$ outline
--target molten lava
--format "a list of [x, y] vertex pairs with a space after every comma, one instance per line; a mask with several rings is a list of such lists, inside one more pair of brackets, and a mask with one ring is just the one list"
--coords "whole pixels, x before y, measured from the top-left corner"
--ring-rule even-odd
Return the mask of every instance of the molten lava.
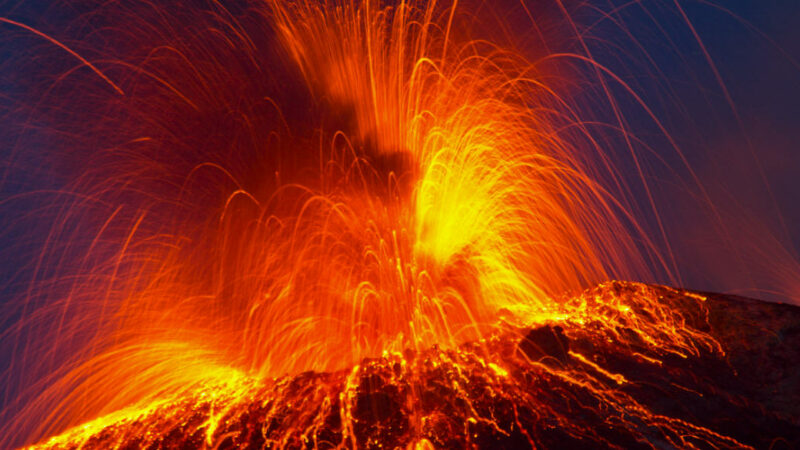
[[[450, 350], [434, 347], [421, 352], [386, 353], [345, 370], [327, 373], [308, 372], [267, 381], [232, 376], [223, 383], [209, 384], [190, 394], [164, 398], [160, 402], [111, 414], [51, 439], [37, 448], [309, 448], [432, 448], [765, 448], [790, 448], [800, 442], [798, 397], [796, 373], [774, 373], [777, 366], [796, 364], [800, 355], [800, 332], [795, 325], [800, 317], [800, 308], [721, 297], [710, 298], [686, 291], [631, 283], [614, 282], [600, 285], [562, 303], [558, 311], [534, 326], [547, 326], [529, 331], [510, 326], [478, 342], [471, 342]], [[794, 408], [779, 407], [786, 414], [754, 413], [758, 407], [776, 408], [779, 397], [762, 377], [770, 377]], [[772, 355], [752, 352], [752, 347], [772, 346], [777, 332], [785, 336]], [[741, 375], [755, 364], [772, 374]]]
[[[572, 445], [736, 448], [763, 443], [712, 418], [653, 401], [653, 395], [713, 398], [740, 412], [748, 409], [714, 386], [713, 374], [729, 375], [725, 347], [710, 329], [704, 296], [637, 284], [609, 284], [575, 294], [609, 278], [651, 279], [654, 272], [671, 277], [673, 262], [660, 241], [645, 234], [640, 211], [631, 206], [630, 190], [577, 110], [548, 80], [560, 78], [515, 52], [472, 35], [456, 1], [445, 7], [422, 1], [270, 1], [254, 6], [247, 23], [218, 4], [200, 21], [205, 29], [179, 31], [157, 10], [136, 39], [158, 36], [159, 44], [114, 56], [114, 61], [91, 63], [68, 45], [37, 31], [100, 76], [87, 103], [106, 106], [95, 124], [74, 126], [80, 144], [113, 146], [93, 155], [73, 184], [78, 211], [106, 210], [73, 273], [52, 290], [63, 296], [23, 317], [21, 329], [30, 326], [42, 337], [23, 343], [23, 353], [44, 355], [41, 361], [20, 363], [38, 377], [20, 396], [19, 412], [1, 428], [9, 437], [0, 443], [42, 441], [43, 448], [174, 447], [368, 447], [553, 446]], [[287, 86], [289, 100], [264, 96], [262, 85]], [[763, 421], [788, 431], [792, 419], [769, 418]], [[91, 140], [96, 136], [119, 136], [119, 144]]]

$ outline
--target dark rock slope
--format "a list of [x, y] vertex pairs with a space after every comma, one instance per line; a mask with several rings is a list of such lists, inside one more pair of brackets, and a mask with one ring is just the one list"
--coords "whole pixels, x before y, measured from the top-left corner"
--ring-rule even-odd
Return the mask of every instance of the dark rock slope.
[[688, 448], [800, 448], [800, 307], [714, 294], [703, 294], [635, 283], [609, 282], [566, 300], [560, 307], [531, 319], [529, 327], [501, 325], [481, 342], [468, 343], [454, 350], [430, 349], [366, 360], [352, 369], [331, 373], [306, 373], [266, 382], [254, 381], [232, 387], [212, 387], [196, 395], [124, 412], [71, 430], [41, 445], [54, 448], [280, 448], [348, 447], [371, 448]]

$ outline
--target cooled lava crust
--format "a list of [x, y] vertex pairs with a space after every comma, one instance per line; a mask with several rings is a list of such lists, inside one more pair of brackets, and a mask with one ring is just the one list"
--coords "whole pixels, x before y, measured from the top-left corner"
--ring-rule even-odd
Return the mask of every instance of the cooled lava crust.
[[454, 350], [431, 348], [365, 360], [350, 369], [329, 373], [304, 373], [268, 381], [253, 381], [234, 388], [211, 386], [195, 395], [121, 412], [72, 429], [39, 445], [43, 448], [252, 448], [557, 448], [800, 448], [800, 307], [626, 282], [608, 282], [569, 300], [581, 314], [558, 316], [527, 328], [507, 326], [480, 342], [467, 343]]

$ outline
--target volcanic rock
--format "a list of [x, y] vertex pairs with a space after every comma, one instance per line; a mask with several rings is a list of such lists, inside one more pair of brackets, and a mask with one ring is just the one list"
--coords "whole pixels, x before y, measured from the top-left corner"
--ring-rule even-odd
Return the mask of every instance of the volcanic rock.
[[548, 357], [554, 358], [563, 364], [567, 362], [568, 358], [569, 343], [568, 338], [564, 335], [563, 328], [556, 326], [547, 325], [542, 327], [531, 329], [520, 343], [519, 346], [520, 351], [533, 361], [540, 361]]
[[800, 449], [800, 307], [635, 283], [609, 282], [566, 300], [557, 315], [526, 327], [505, 327], [480, 342], [471, 342], [454, 349], [431, 349], [366, 360], [351, 369], [330, 373], [307, 373], [230, 388], [217, 386], [215, 396], [203, 393], [92, 422], [42, 443], [39, 448], [322, 448], [347, 447], [370, 448], [659, 448], [741, 448]]

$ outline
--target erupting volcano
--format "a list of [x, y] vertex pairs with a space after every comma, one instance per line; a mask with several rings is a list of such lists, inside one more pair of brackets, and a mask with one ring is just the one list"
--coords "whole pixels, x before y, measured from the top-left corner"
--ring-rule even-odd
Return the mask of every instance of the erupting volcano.
[[[1, 212], [26, 211], [8, 220], [8, 253], [33, 254], [9, 280], [3, 307], [2, 357], [7, 360], [0, 446], [47, 448], [794, 448], [800, 445], [800, 309], [794, 306], [682, 289], [682, 269], [658, 177], [691, 192], [719, 235], [734, 243], [725, 213], [665, 122], [628, 75], [602, 63], [591, 34], [616, 21], [627, 7], [602, 8], [514, 3], [351, 0], [256, 0], [244, 2], [201, 1], [182, 7], [156, 2], [122, 1], [75, 5], [75, 18], [34, 27], [10, 14], [0, 19], [5, 42], [25, 41], [6, 66], [16, 65], [1, 107], [14, 139], [7, 160]], [[669, 12], [680, 17], [705, 51], [683, 7], [676, 1]], [[620, 27], [645, 55], [651, 55], [630, 28]], [[787, 279], [800, 268], [785, 249]]]

